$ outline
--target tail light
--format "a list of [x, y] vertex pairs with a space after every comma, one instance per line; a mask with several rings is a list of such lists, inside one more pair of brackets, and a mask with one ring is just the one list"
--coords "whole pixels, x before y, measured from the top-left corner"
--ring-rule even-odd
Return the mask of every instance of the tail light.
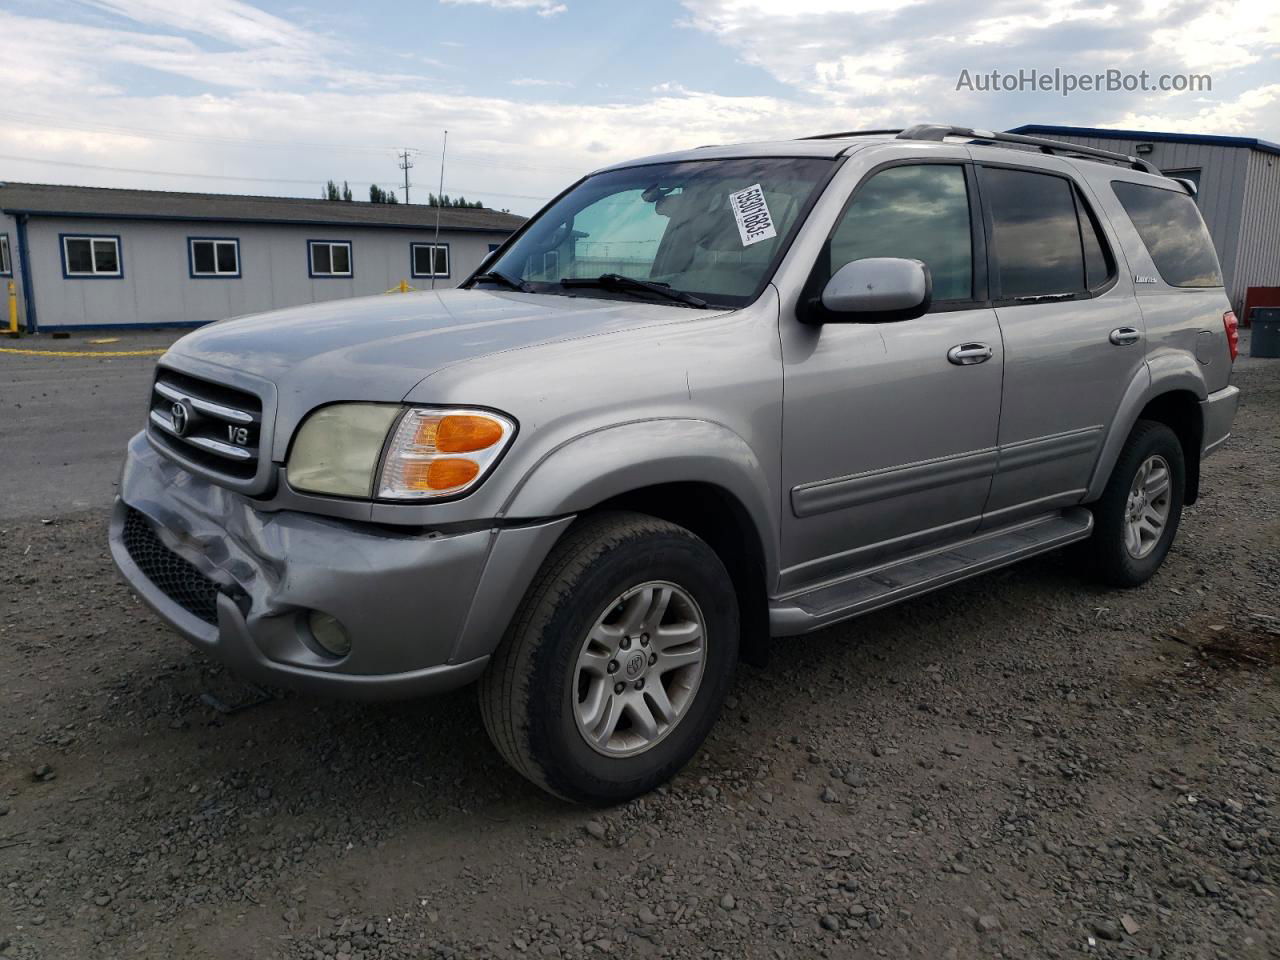
[[1238, 355], [1238, 348], [1239, 338], [1237, 317], [1233, 310], [1229, 310], [1223, 314], [1223, 322], [1232, 362], [1234, 363]]

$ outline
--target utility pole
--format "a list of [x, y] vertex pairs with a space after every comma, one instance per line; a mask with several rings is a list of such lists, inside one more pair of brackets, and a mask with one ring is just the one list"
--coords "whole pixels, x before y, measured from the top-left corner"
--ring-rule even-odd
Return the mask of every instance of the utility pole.
[[407, 205], [410, 201], [410, 192], [409, 171], [414, 165], [410, 158], [410, 152], [407, 147], [399, 156], [399, 168], [404, 171], [404, 182], [405, 202]]

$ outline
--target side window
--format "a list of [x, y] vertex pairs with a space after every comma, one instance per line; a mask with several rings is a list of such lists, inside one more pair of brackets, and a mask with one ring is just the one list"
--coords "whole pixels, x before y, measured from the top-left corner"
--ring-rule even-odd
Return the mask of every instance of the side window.
[[830, 266], [832, 274], [850, 261], [871, 257], [895, 257], [921, 260], [930, 268], [934, 301], [973, 299], [973, 252], [968, 194], [962, 165], [921, 164], [892, 167], [875, 174], [860, 186], [837, 226], [830, 240]]
[[102, 236], [82, 236], [62, 235], [62, 246], [64, 275], [68, 277], [97, 277], [118, 278], [123, 276], [118, 237]]
[[9, 236], [6, 232], [0, 235], [0, 276], [12, 276], [12, 265]]
[[351, 277], [352, 273], [351, 242], [318, 241], [309, 241], [309, 267], [311, 277]]
[[1163, 280], [1170, 285], [1181, 287], [1215, 287], [1223, 284], [1218, 262], [1211, 238], [1194, 201], [1186, 192], [1124, 181], [1112, 181], [1114, 191], [1138, 232]]
[[1115, 275], [1115, 261], [1096, 217], [1077, 188], [1075, 194], [1084, 258], [1086, 285], [1089, 291], [1094, 291], [1105, 285]]
[[227, 238], [189, 238], [191, 277], [225, 277], [236, 278], [240, 277], [239, 244], [238, 240]]
[[1078, 294], [1086, 289], [1084, 251], [1072, 184], [1063, 177], [1020, 170], [984, 167], [982, 171], [982, 188], [992, 216], [995, 295], [1002, 299], [1028, 299]]
[[411, 272], [413, 277], [449, 277], [449, 249], [447, 244], [413, 243], [411, 247]]

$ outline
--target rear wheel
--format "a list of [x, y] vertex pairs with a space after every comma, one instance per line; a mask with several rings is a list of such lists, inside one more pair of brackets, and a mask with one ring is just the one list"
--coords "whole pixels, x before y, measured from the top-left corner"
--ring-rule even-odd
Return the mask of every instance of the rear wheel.
[[653, 789], [681, 768], [704, 740], [720, 711], [738, 655], [738, 613], [732, 581], [715, 551], [688, 530], [653, 517], [631, 513], [610, 513], [583, 518], [545, 561], [480, 684], [480, 708], [491, 739], [514, 768], [545, 790], [575, 801], [597, 804], [621, 802]]
[[1114, 586], [1131, 587], [1142, 584], [1152, 576], [1162, 563], [1170, 548], [1180, 522], [1185, 486], [1185, 469], [1181, 443], [1169, 426], [1153, 421], [1138, 421], [1121, 452], [1103, 495], [1093, 506], [1095, 529], [1089, 542], [1094, 572], [1105, 582]]

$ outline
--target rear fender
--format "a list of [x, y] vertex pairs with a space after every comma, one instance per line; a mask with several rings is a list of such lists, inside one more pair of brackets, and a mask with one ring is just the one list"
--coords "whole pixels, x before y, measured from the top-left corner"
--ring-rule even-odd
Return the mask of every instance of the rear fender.
[[1102, 495], [1123, 446], [1144, 408], [1153, 400], [1163, 395], [1176, 392], [1188, 392], [1201, 401], [1209, 395], [1200, 366], [1192, 355], [1179, 353], [1170, 353], [1150, 358], [1144, 368], [1137, 373], [1126, 390], [1118, 407], [1089, 484], [1085, 500], [1089, 502], [1097, 499]]

